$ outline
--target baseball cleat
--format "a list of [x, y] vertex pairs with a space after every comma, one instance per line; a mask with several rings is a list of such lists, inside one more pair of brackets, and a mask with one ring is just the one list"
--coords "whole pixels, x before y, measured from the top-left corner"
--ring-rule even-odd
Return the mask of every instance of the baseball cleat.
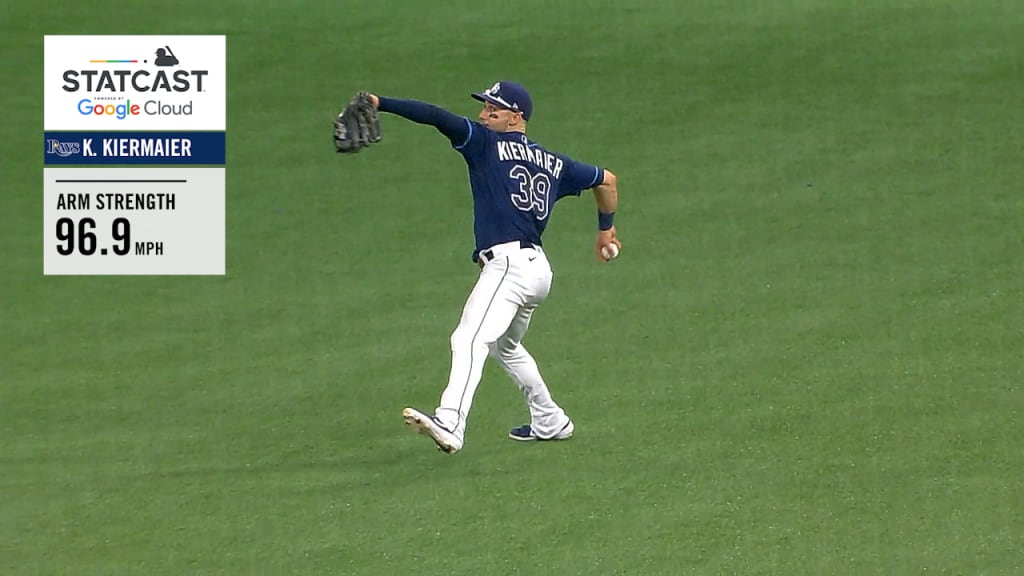
[[453, 433], [444, 428], [435, 418], [411, 407], [406, 407], [403, 411], [403, 418], [406, 424], [413, 428], [417, 433], [427, 435], [433, 439], [437, 445], [439, 450], [448, 454], [452, 454], [456, 452], [461, 448], [461, 444]]
[[552, 437], [548, 438], [543, 438], [535, 435], [530, 424], [526, 424], [510, 430], [508, 437], [513, 440], [522, 441], [539, 441], [566, 440], [572, 437], [574, 430], [574, 424], [570, 419], [565, 426], [556, 434]]

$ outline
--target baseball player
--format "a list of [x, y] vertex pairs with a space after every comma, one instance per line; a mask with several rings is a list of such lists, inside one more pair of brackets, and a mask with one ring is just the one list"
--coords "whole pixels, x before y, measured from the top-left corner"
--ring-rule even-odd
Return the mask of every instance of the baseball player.
[[511, 429], [508, 438], [521, 441], [565, 440], [574, 435], [574, 422], [553, 399], [535, 361], [521, 343], [535, 309], [546, 299], [552, 283], [552, 270], [542, 247], [542, 236], [556, 200], [593, 189], [598, 209], [597, 258], [603, 263], [617, 256], [620, 246], [613, 220], [618, 204], [616, 177], [611, 171], [576, 161], [563, 154], [550, 151], [526, 137], [527, 126], [533, 111], [532, 99], [524, 86], [505, 80], [471, 96], [484, 104], [475, 121], [423, 102], [359, 93], [335, 124], [335, 141], [339, 152], [355, 151], [381, 139], [377, 110], [436, 127], [467, 162], [473, 200], [475, 243], [472, 259], [480, 268], [479, 276], [450, 339], [452, 359], [448, 383], [432, 415], [407, 406], [402, 417], [416, 431], [431, 437], [443, 453], [455, 453], [464, 447], [468, 414], [488, 355], [499, 363], [524, 395], [530, 414], [530, 423]]

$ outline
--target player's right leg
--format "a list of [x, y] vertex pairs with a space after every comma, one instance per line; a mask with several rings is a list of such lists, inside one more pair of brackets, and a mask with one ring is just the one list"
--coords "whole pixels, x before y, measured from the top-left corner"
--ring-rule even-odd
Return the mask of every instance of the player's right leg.
[[521, 431], [528, 427], [525, 438], [514, 437], [516, 439], [565, 439], [573, 433], [573, 424], [562, 408], [553, 399], [535, 360], [522, 344], [521, 341], [527, 330], [535, 307], [521, 307], [505, 334], [490, 347], [490, 354], [503, 368], [520, 390], [527, 404], [530, 415], [530, 424], [516, 429]]

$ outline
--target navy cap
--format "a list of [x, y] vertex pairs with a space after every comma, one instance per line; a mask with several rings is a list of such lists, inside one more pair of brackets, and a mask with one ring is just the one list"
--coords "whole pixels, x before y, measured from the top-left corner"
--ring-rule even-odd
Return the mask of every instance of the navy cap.
[[501, 80], [485, 91], [471, 94], [474, 99], [492, 104], [499, 107], [521, 113], [524, 119], [528, 121], [532, 113], [532, 100], [527, 90], [518, 83]]

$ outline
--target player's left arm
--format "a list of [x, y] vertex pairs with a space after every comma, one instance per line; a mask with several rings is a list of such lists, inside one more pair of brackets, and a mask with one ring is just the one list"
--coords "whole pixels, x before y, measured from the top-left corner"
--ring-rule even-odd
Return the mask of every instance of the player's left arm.
[[459, 147], [467, 142], [472, 133], [472, 122], [466, 118], [455, 114], [441, 107], [420, 101], [383, 97], [374, 94], [370, 94], [371, 101], [379, 111], [395, 114], [417, 123], [433, 126], [450, 140], [453, 146]]

